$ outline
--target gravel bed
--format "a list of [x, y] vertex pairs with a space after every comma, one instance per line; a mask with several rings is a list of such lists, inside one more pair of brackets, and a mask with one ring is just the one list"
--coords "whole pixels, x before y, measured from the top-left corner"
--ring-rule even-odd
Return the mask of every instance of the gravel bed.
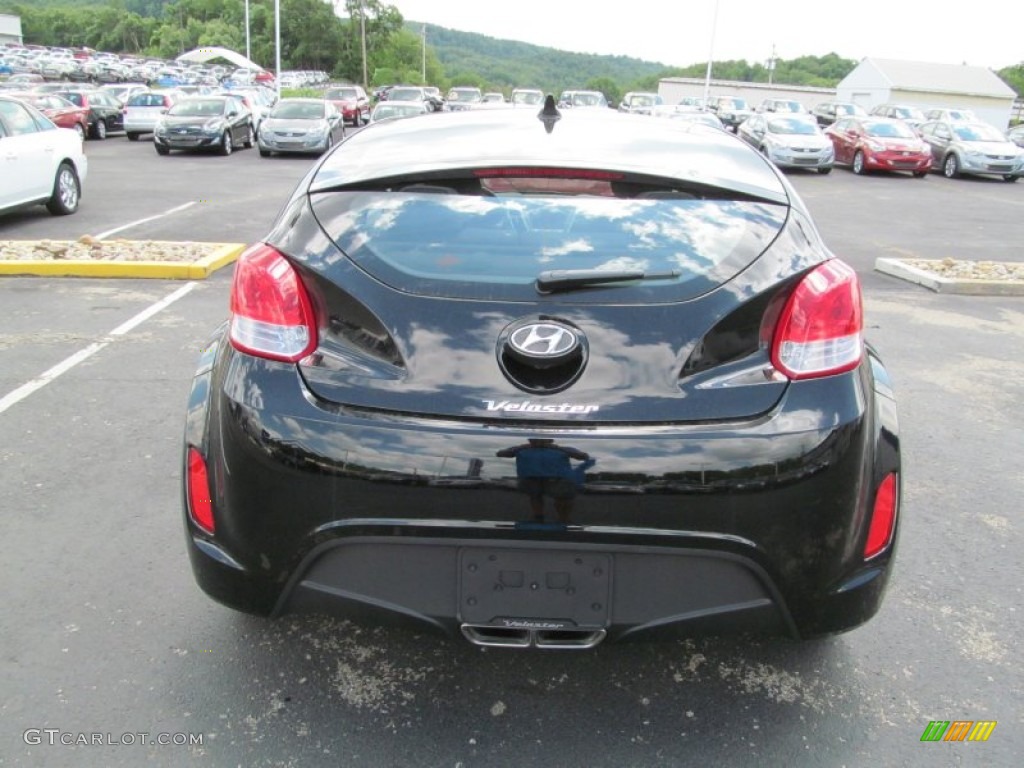
[[965, 280], [1024, 281], [1024, 263], [1016, 263], [984, 261], [958, 260], [951, 258], [939, 260], [899, 259], [905, 264], [943, 278], [957, 280]]
[[44, 240], [38, 241], [0, 241], [0, 261], [18, 261], [33, 260], [56, 261], [64, 260], [85, 261], [153, 261], [175, 263], [194, 262], [211, 255], [221, 245], [207, 243], [183, 242], [134, 241], [115, 239], [100, 241], [85, 235], [77, 241]]

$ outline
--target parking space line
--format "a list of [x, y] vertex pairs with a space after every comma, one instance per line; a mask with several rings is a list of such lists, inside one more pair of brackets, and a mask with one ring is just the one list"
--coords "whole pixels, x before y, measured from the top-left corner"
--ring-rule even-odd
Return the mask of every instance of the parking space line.
[[95, 236], [95, 239], [102, 240], [123, 231], [144, 223], [150, 222], [173, 214], [184, 210], [194, 205], [196, 201], [191, 201], [170, 209], [160, 214], [140, 219], [118, 227], [103, 232]]
[[143, 310], [111, 331], [102, 341], [94, 342], [47, 370], [39, 376], [0, 398], [0, 413], [26, 398], [77, 365], [101, 350], [117, 338], [126, 334], [139, 325], [187, 294], [197, 286], [198, 282], [189, 282], [159, 301]]

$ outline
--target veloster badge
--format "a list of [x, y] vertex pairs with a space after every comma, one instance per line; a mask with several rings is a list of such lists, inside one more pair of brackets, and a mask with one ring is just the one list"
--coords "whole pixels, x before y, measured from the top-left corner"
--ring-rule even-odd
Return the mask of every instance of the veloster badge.
[[500, 401], [490, 400], [483, 400], [488, 412], [513, 412], [575, 414], [589, 414], [599, 410], [599, 406], [595, 404], [579, 404], [567, 403], [551, 404], [535, 403], [529, 400], [521, 401], [514, 401], [504, 400]]

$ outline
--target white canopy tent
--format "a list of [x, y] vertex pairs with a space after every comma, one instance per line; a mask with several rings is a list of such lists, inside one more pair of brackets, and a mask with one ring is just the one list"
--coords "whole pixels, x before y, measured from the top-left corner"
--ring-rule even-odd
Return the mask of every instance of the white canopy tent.
[[195, 49], [180, 55], [176, 60], [182, 62], [189, 62], [204, 63], [218, 58], [222, 58], [240, 68], [247, 68], [256, 71], [264, 71], [262, 67], [243, 55], [229, 49], [218, 47], [206, 47]]

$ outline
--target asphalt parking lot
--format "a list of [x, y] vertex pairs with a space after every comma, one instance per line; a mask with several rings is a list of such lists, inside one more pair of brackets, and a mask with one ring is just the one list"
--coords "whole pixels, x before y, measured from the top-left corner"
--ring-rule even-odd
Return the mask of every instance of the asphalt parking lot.
[[[201, 283], [0, 277], [0, 501], [6, 606], [1, 619], [0, 765], [51, 766], [224, 765], [549, 766], [747, 765], [834, 766], [1017, 766], [1024, 747], [1020, 498], [1024, 497], [1024, 299], [938, 295], [871, 271], [876, 256], [1024, 260], [1024, 182], [855, 175], [839, 168], [830, 175], [791, 174], [832, 250], [857, 268], [865, 286], [867, 336], [888, 363], [899, 399], [905, 468], [905, 493], [898, 564], [883, 610], [871, 623], [843, 636], [807, 643], [733, 638], [612, 646], [576, 653], [484, 650], [459, 641], [318, 617], [292, 617], [273, 623], [233, 613], [206, 598], [191, 581], [180, 517], [180, 443], [189, 378], [208, 333], [226, 316], [230, 268]], [[81, 235], [246, 242], [260, 238], [310, 163], [310, 158], [262, 158], [252, 149], [227, 157], [155, 154], [151, 144], [115, 138], [87, 144], [91, 170], [79, 214], [53, 219], [42, 209], [0, 216], [0, 239], [74, 239]], [[920, 736], [931, 720], [997, 721], [988, 742], [923, 743]], [[89, 354], [53, 380], [39, 378], [63, 360]], [[128, 329], [125, 324], [172, 295], [173, 301]], [[13, 401], [7, 396], [32, 381], [39, 386]]]

